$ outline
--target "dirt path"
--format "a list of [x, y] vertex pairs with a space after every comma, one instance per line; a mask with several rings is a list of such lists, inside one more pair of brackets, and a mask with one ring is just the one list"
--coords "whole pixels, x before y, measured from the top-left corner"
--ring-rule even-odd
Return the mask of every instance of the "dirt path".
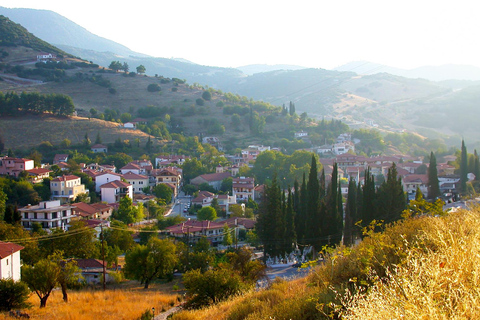
[[154, 320], [165, 320], [172, 314], [181, 310], [181, 306], [178, 306], [174, 307], [154, 317]]

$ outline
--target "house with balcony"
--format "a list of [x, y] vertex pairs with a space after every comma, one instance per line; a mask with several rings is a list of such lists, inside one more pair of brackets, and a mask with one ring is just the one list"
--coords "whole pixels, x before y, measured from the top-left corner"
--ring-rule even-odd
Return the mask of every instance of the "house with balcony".
[[68, 160], [69, 155], [67, 154], [55, 154], [53, 161], [53, 164], [59, 164], [61, 162], [65, 162], [65, 164]]
[[235, 198], [236, 196], [236, 201], [247, 201], [250, 199], [254, 200], [255, 199], [254, 190], [255, 185], [254, 184], [254, 178], [248, 177], [240, 177], [238, 178], [233, 178], [232, 187], [232, 194]]
[[20, 273], [22, 263], [20, 257], [20, 252], [24, 247], [14, 243], [8, 242], [4, 242], [0, 241], [0, 279], [11, 279], [18, 282], [21, 278], [21, 271]]
[[101, 191], [101, 201], [111, 204], [112, 203], [119, 203], [120, 199], [128, 195], [133, 200], [133, 189], [131, 184], [124, 182], [120, 180], [117, 180], [104, 184], [100, 187]]
[[59, 199], [52, 201], [43, 201], [36, 205], [31, 205], [18, 209], [22, 216], [21, 223], [24, 228], [30, 231], [34, 222], [39, 223], [43, 229], [48, 230], [59, 228], [63, 230], [68, 230], [71, 220], [77, 217], [73, 213], [71, 205], [66, 204], [62, 205]]
[[178, 168], [174, 167], [164, 167], [166, 168], [152, 170], [150, 177], [151, 178], [150, 183], [151, 186], [155, 186], [162, 183], [168, 184], [172, 187], [173, 191], [173, 195], [175, 198], [178, 194], [181, 185], [182, 179], [182, 170]]
[[0, 158], [0, 175], [7, 175], [12, 176], [18, 178], [19, 174], [24, 171], [28, 171], [29, 170], [34, 169], [34, 162], [33, 160], [21, 158], [6, 157]]
[[223, 240], [223, 233], [224, 223], [220, 223], [209, 221], [205, 221], [189, 220], [182, 223], [172, 226], [165, 228], [168, 234], [177, 238], [188, 238], [189, 243], [196, 243], [200, 238], [205, 237], [214, 245], [221, 243]]
[[113, 207], [109, 205], [101, 203], [88, 204], [82, 202], [72, 203], [72, 210], [73, 214], [80, 218], [88, 220], [95, 219], [107, 220], [111, 216], [113, 211]]
[[81, 184], [81, 178], [77, 176], [73, 175], [64, 175], [54, 179], [50, 181], [51, 199], [54, 200], [60, 200], [61, 204], [69, 203], [75, 199], [78, 195], [89, 192], [89, 190], [85, 188], [85, 185]]
[[35, 168], [33, 169], [27, 170], [29, 180], [33, 183], [39, 183], [43, 182], [43, 179], [47, 178], [50, 176], [51, 170], [44, 168]]
[[163, 155], [155, 158], [155, 164], [157, 168], [162, 168], [173, 165], [175, 166], [178, 165], [183, 165], [187, 159], [191, 159], [190, 158], [189, 156], [179, 155]]

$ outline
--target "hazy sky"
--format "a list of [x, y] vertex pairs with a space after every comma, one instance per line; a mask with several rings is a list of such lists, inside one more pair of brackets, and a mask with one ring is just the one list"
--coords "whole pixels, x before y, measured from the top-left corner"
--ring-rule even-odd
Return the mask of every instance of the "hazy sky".
[[480, 5], [477, 1], [383, 0], [298, 0], [294, 1], [248, 0], [237, 1], [225, 0], [171, 0], [133, 1], [87, 0], [81, 1], [49, 0], [0, 0], [0, 6], [45, 9], [57, 12], [95, 34], [127, 46], [132, 50], [157, 57], [184, 58], [200, 64], [227, 67], [235, 67], [251, 64], [292, 64], [310, 67], [330, 69], [355, 60], [365, 60], [407, 69], [424, 65], [465, 64], [480, 66], [480, 47], [477, 34], [480, 30], [480, 21], [478, 17]]

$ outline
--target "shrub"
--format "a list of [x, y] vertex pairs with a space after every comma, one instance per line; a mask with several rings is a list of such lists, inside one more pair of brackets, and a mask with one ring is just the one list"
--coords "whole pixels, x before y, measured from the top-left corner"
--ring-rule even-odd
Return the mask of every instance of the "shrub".
[[161, 87], [157, 84], [153, 83], [155, 84], [152, 84], [148, 85], [147, 90], [147, 91], [152, 92], [156, 92], [161, 91]]
[[178, 88], [176, 87], [172, 87], [171, 90], [173, 92], [177, 92], [178, 90]]
[[114, 88], [109, 88], [109, 93], [112, 94], [116, 94], [117, 90]]
[[202, 95], [202, 98], [206, 101], [210, 101], [212, 97], [210, 92], [208, 91], [204, 91]]
[[0, 311], [8, 311], [13, 309], [17, 309], [30, 308], [31, 306], [27, 301], [29, 297], [30, 292], [27, 285], [22, 282], [16, 282], [11, 279], [0, 279]]
[[199, 106], [204, 106], [205, 102], [202, 98], [198, 98], [197, 100], [196, 98], [196, 104]]

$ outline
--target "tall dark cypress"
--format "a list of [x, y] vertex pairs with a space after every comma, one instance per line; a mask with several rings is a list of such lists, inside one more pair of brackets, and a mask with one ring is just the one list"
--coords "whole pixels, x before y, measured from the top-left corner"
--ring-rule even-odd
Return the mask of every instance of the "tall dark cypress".
[[375, 199], [375, 184], [373, 175], [370, 172], [370, 167], [365, 172], [364, 184], [363, 189], [363, 197], [361, 214], [362, 226], [368, 226], [376, 217], [374, 205]]
[[295, 177], [294, 186], [293, 203], [293, 209], [295, 213], [297, 213], [299, 209], [300, 199], [300, 191], [298, 182], [296, 178]]
[[428, 172], [428, 198], [433, 199], [440, 196], [440, 192], [438, 176], [436, 159], [435, 154], [431, 152], [429, 165]]
[[341, 242], [343, 233], [344, 225], [344, 218], [343, 201], [343, 197], [341, 191], [341, 186], [339, 182], [338, 186], [337, 197], [337, 209], [336, 216], [334, 216], [334, 229], [335, 231], [333, 237], [333, 242], [334, 244], [338, 244]]
[[277, 176], [274, 174], [271, 185], [266, 185], [263, 199], [259, 211], [256, 227], [258, 236], [264, 247], [264, 258], [266, 259], [267, 254], [272, 257], [277, 256], [281, 253], [281, 248], [283, 243], [282, 239], [284, 235], [283, 226], [281, 191], [277, 181]]
[[309, 179], [307, 183], [307, 198], [305, 235], [305, 242], [314, 246], [315, 249], [319, 250], [321, 246], [319, 241], [321, 224], [320, 225], [319, 212], [319, 183], [317, 173], [318, 175], [316, 160], [314, 156], [312, 156], [311, 169], [310, 167]]
[[323, 244], [332, 244], [336, 241], [331, 237], [335, 237], [338, 233], [337, 227], [338, 213], [338, 167], [335, 162], [332, 173], [331, 181], [327, 189], [327, 194], [325, 200], [324, 211], [325, 217], [324, 222], [322, 226], [322, 232]]
[[343, 243], [345, 246], [349, 246], [353, 245], [354, 241], [354, 224], [356, 219], [357, 203], [357, 187], [355, 182], [352, 178], [349, 180], [347, 200], [345, 211], [345, 219], [344, 230]]
[[307, 192], [306, 177], [304, 172], [302, 184], [300, 190], [298, 209], [295, 216], [295, 222], [297, 239], [298, 243], [305, 245], [305, 236], [306, 220], [307, 198]]
[[286, 206], [285, 221], [285, 233], [284, 237], [285, 241], [285, 249], [286, 253], [291, 253], [294, 247], [296, 241], [295, 228], [294, 218], [293, 201], [293, 197], [290, 188], [289, 188]]
[[359, 223], [362, 219], [361, 215], [363, 208], [363, 191], [362, 186], [360, 182], [358, 182], [356, 192], [356, 215], [354, 219], [353, 220], [353, 231], [354, 239], [360, 237], [361, 237], [362, 233], [361, 223]]
[[403, 212], [406, 208], [406, 198], [403, 189], [400, 176], [399, 178], [398, 176], [395, 163], [389, 168], [386, 181], [379, 187], [375, 203], [374, 202], [379, 214], [378, 219], [382, 220], [389, 223], [400, 219]]
[[463, 138], [462, 140], [461, 150], [460, 169], [460, 189], [461, 193], [465, 194], [467, 190], [467, 186], [466, 188], [468, 169], [467, 150]]

